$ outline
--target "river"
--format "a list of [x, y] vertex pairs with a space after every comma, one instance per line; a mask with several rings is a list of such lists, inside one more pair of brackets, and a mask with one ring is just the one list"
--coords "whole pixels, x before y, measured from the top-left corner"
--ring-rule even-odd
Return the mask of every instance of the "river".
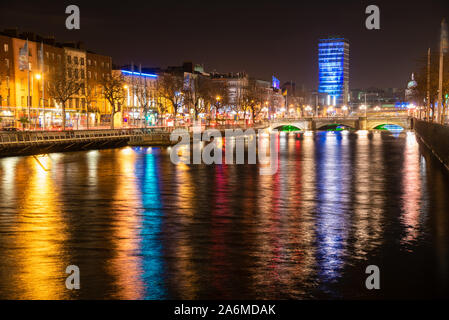
[[[173, 165], [167, 148], [141, 147], [51, 154], [37, 157], [0, 158], [0, 298], [7, 299], [328, 299], [354, 298], [359, 299], [449, 297], [449, 174], [418, 142], [413, 132], [392, 133], [388, 132], [308, 132], [301, 137], [295, 134], [282, 134], [278, 137], [279, 167], [275, 175], [260, 175], [258, 165]], [[65, 285], [67, 265], [77, 265], [80, 271], [80, 290], [67, 290]], [[367, 265], [377, 265], [380, 271], [380, 290], [367, 290], [365, 285]]]

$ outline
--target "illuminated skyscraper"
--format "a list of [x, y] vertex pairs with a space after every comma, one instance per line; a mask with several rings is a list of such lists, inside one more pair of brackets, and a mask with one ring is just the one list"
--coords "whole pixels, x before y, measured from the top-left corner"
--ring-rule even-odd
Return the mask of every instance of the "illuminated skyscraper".
[[318, 92], [323, 93], [328, 93], [330, 97], [330, 104], [339, 106], [346, 105], [348, 101], [349, 89], [349, 43], [344, 38], [331, 38], [327, 39], [321, 39], [318, 46], [319, 62], [319, 85]]

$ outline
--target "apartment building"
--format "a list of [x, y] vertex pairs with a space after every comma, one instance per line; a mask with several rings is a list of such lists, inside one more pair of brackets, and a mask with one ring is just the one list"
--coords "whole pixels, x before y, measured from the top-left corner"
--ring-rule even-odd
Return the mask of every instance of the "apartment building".
[[[24, 117], [29, 118], [31, 123], [36, 127], [42, 127], [44, 123], [58, 125], [62, 122], [62, 109], [55, 98], [51, 96], [49, 88], [57, 73], [64, 73], [68, 79], [74, 79], [82, 84], [80, 90], [72, 96], [66, 104], [66, 120], [69, 125], [74, 127], [86, 122], [87, 113], [91, 111], [94, 122], [100, 116], [95, 114], [110, 113], [109, 103], [104, 99], [101, 84], [102, 79], [111, 75], [112, 69], [112, 57], [98, 54], [86, 50], [81, 43], [57, 43], [54, 38], [47, 38], [31, 33], [20, 33], [16, 29], [0, 32], [0, 116], [4, 125], [3, 119], [11, 125], [19, 126], [18, 120]], [[86, 90], [93, 88], [93, 98], [89, 100], [89, 111], [87, 107]]]

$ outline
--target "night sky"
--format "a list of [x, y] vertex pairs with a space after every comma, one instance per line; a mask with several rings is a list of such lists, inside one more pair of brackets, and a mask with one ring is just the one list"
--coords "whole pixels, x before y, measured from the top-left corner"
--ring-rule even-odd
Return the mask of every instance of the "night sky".
[[[308, 89], [315, 89], [318, 81], [317, 42], [319, 38], [336, 35], [347, 38], [350, 43], [350, 88], [379, 87], [404, 87], [420, 56], [426, 55], [426, 47], [438, 48], [439, 28], [442, 17], [449, 19], [449, 0], [404, 1], [400, 0], [380, 1], [273, 1], [211, 1], [173, 1], [169, 0], [149, 1], [80, 1], [76, 0], [66, 1], [10, 1], [0, 0], [0, 28], [18, 27], [20, 31], [32, 31], [44, 35], [54, 35], [58, 41], [83, 41], [89, 50], [113, 56], [113, 62], [120, 65], [132, 62], [150, 67], [180, 65], [184, 60], [204, 65], [206, 71], [229, 72], [245, 71], [254, 76], [269, 80], [274, 73], [282, 82], [295, 80], [299, 88], [302, 84]], [[65, 6], [77, 3], [81, 12], [81, 29], [69, 31], [65, 27]], [[365, 26], [365, 9], [370, 3], [380, 6], [381, 30], [367, 30]]]

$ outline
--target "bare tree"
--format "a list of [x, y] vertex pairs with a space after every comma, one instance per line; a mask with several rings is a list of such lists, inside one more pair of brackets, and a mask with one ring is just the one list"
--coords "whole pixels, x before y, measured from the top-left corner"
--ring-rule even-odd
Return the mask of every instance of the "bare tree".
[[155, 111], [160, 115], [166, 114], [169, 110], [169, 106], [167, 102], [168, 101], [166, 98], [159, 96], [158, 95], [155, 106]]
[[262, 110], [264, 102], [266, 101], [267, 97], [266, 89], [259, 86], [255, 80], [250, 80], [247, 85], [244, 89], [241, 102], [242, 108], [246, 115], [247, 111], [249, 111], [251, 115], [252, 120], [254, 123], [256, 118]]
[[213, 108], [215, 112], [217, 117], [219, 112], [224, 110], [227, 106], [228, 107], [230, 102], [229, 89], [225, 83], [216, 81], [211, 81], [210, 88], [210, 94], [208, 95], [210, 100], [210, 104]]
[[62, 125], [64, 131], [66, 127], [66, 102], [74, 95], [78, 93], [83, 83], [77, 79], [69, 74], [66, 74], [65, 68], [58, 68], [58, 70], [51, 75], [47, 90], [48, 94], [57, 102], [61, 104], [62, 110]]
[[101, 84], [103, 88], [103, 93], [106, 100], [110, 103], [111, 107], [111, 129], [114, 129], [114, 119], [115, 113], [121, 111], [121, 106], [125, 100], [124, 83], [124, 77], [120, 74], [114, 74], [106, 76], [102, 79]]
[[87, 83], [87, 85], [86, 86], [82, 88], [82, 96], [85, 102], [86, 120], [86, 124], [88, 131], [89, 129], [89, 113], [93, 113], [97, 114], [96, 102], [97, 100], [97, 87], [94, 85]]
[[[413, 99], [420, 104], [426, 102], [427, 104], [427, 57], [423, 57], [417, 60], [417, 68], [418, 72], [415, 74], [415, 78], [417, 85], [414, 95]], [[430, 75], [430, 93], [429, 97], [432, 113], [434, 116], [435, 112], [434, 108], [438, 98], [438, 89], [439, 67], [439, 53], [431, 54]], [[449, 93], [449, 57], [445, 56], [443, 69], [444, 73], [443, 80], [444, 78], [443, 87], [443, 97]], [[447, 108], [447, 104], [444, 103], [444, 112]]]
[[175, 120], [179, 109], [182, 105], [183, 99], [183, 89], [184, 83], [182, 77], [170, 74], [164, 74], [159, 77], [157, 85], [158, 89], [158, 95], [165, 100], [169, 101], [172, 104]]
[[146, 121], [148, 114], [149, 111], [152, 106], [153, 96], [153, 91], [151, 87], [147, 82], [147, 79], [143, 79], [143, 84], [141, 80], [136, 86], [134, 90], [139, 104], [143, 111], [144, 115], [145, 122], [145, 128], [147, 125], [147, 121]]
[[211, 85], [211, 80], [207, 78], [200, 75], [196, 75], [190, 78], [190, 82], [184, 92], [185, 100], [190, 104], [194, 111], [194, 119], [198, 121], [198, 115], [207, 111], [211, 101], [212, 100], [210, 87]]

